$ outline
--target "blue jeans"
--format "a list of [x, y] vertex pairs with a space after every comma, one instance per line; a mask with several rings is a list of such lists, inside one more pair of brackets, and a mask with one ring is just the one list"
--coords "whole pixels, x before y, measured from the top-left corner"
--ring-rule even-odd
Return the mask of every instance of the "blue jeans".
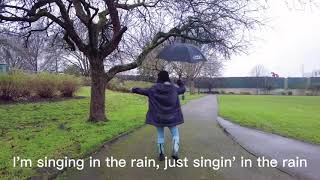
[[[179, 145], [179, 131], [177, 126], [171, 126], [173, 127], [169, 127], [171, 133], [172, 139], [173, 155], [178, 155]], [[165, 140], [164, 127], [155, 127], [157, 128], [158, 138], [157, 137], [158, 149], [159, 153], [163, 153], [164, 155], [164, 144]]]

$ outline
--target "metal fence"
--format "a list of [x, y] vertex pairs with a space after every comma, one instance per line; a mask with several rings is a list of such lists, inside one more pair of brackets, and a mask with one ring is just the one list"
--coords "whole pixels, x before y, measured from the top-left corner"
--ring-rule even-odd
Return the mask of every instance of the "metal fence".
[[[307, 89], [316, 86], [320, 86], [320, 77], [313, 77], [309, 78], [301, 77], [277, 78], [273, 77], [218, 77], [216, 78], [198, 78], [194, 81], [195, 83], [195, 87], [198, 88], [212, 89], [213, 88], [259, 88], [264, 89], [262, 88], [271, 89]], [[118, 75], [117, 77], [122, 79], [138, 81], [144, 81], [155, 82], [156, 78], [154, 77], [141, 76], [131, 75]]]

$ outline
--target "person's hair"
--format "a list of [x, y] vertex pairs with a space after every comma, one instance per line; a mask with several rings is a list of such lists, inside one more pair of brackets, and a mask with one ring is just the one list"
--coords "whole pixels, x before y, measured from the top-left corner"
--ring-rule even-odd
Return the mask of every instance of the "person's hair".
[[160, 71], [158, 74], [157, 83], [171, 82], [171, 80], [170, 80], [168, 72], [164, 70]]

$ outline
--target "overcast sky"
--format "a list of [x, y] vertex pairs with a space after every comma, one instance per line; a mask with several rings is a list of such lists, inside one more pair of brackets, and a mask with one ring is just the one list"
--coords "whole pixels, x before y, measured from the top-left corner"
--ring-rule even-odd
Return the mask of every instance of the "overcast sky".
[[270, 18], [270, 22], [261, 30], [254, 31], [254, 35], [262, 39], [252, 42], [253, 47], [249, 49], [250, 53], [251, 54], [245, 55], [232, 56], [231, 60], [225, 61], [224, 65], [223, 76], [250, 76], [250, 72], [255, 65], [260, 64], [270, 71], [277, 73], [282, 77], [293, 77], [302, 76], [302, 68], [306, 74], [307, 73], [317, 69], [320, 70], [320, 7], [311, 9], [310, 6], [306, 6], [303, 10], [297, 10], [302, 8], [297, 6], [291, 10], [292, 4], [288, 7], [283, 1], [275, 0], [269, 0], [269, 4], [270, 8], [267, 11], [267, 16]]

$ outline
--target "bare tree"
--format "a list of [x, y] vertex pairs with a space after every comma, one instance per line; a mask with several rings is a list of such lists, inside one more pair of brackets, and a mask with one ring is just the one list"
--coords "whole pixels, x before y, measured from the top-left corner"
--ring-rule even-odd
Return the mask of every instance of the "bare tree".
[[2, 35], [0, 38], [0, 62], [5, 63], [11, 68], [9, 69], [23, 69], [27, 70], [31, 68], [30, 67], [26, 60], [25, 60], [28, 56], [27, 50], [22, 46], [21, 45], [21, 41], [20, 41], [16, 38], [15, 37]]
[[11, 34], [8, 32], [1, 32], [0, 41], [0, 52], [2, 61], [9, 65], [10, 69], [19, 69], [26, 70], [32, 72], [44, 71], [49, 71], [51, 70], [55, 72], [56, 66], [56, 62], [63, 53], [64, 50], [56, 46], [52, 46], [46, 41], [50, 38], [44, 34], [40, 32], [35, 34], [30, 35], [27, 42], [22, 40], [19, 36], [15, 34]]
[[266, 86], [265, 83], [264, 84], [265, 85], [261, 85], [263, 81], [264, 83], [266, 80], [261, 78], [261, 77], [265, 77], [269, 74], [266, 68], [262, 65], [257, 65], [255, 66], [254, 66], [250, 73], [253, 77], [256, 77], [256, 94], [259, 94], [259, 89], [263, 87], [260, 86]]
[[64, 59], [66, 53], [67, 55], [67, 53], [65, 50], [58, 47], [54, 47], [48, 46], [50, 47], [47, 47], [41, 56], [41, 60], [39, 66], [39, 70], [41, 71], [45, 71], [57, 73], [61, 72], [67, 67], [67, 63]]
[[201, 71], [200, 77], [202, 77], [205, 81], [209, 90], [209, 93], [211, 93], [212, 89], [220, 83], [218, 79], [214, 79], [214, 77], [217, 77], [221, 75], [221, 71], [223, 70], [223, 65], [222, 60], [215, 56], [211, 57], [208, 58], [210, 58], [209, 61], [204, 64]]
[[162, 48], [163, 45], [161, 45], [157, 48], [156, 48], [146, 56], [144, 61], [143, 61], [141, 65], [138, 69], [139, 74], [143, 76], [156, 77], [159, 72], [159, 71], [164, 70], [168, 71], [171, 75], [172, 71], [172, 70], [169, 65], [170, 65], [170, 63], [161, 59], [158, 59], [157, 56], [158, 52], [159, 53]]
[[[24, 42], [15, 35], [9, 34], [1, 34], [0, 51], [2, 61], [9, 65], [10, 69], [19, 69], [26, 70], [32, 72], [37, 71], [38, 58], [39, 54], [39, 46], [33, 46], [29, 48], [27, 48], [24, 44]], [[36, 43], [33, 38], [31, 43], [32, 45], [36, 45]]]
[[205, 62], [201, 71], [200, 76], [203, 77], [213, 78], [216, 77], [221, 76], [221, 72], [223, 69], [223, 65], [221, 60], [217, 59], [207, 62]]
[[[28, 36], [28, 41], [23, 42], [21, 39], [21, 41], [28, 53], [28, 65], [29, 63], [31, 68], [30, 70], [34, 72], [38, 72], [38, 71], [42, 70], [41, 67], [45, 66], [47, 62], [44, 58], [49, 57], [53, 57], [51, 56], [55, 53], [49, 53], [55, 50], [52, 50], [57, 48], [58, 47], [51, 46], [48, 42], [49, 38], [45, 33], [41, 32], [37, 32], [37, 33], [30, 34], [29, 38]], [[45, 64], [40, 64], [43, 63]]]
[[83, 76], [90, 76], [90, 64], [88, 58], [80, 51], [69, 51], [64, 57], [69, 67], [70, 66], [76, 68], [77, 71]]
[[[138, 67], [152, 50], [172, 37], [181, 37], [204, 44], [208, 44], [226, 57], [235, 52], [242, 51], [246, 48], [247, 43], [241, 34], [246, 31], [253, 28], [258, 22], [255, 16], [250, 16], [250, 12], [259, 10], [254, 1], [240, 0], [206, 0], [202, 1], [186, 0], [175, 0], [171, 1], [161, 0], [138, 0], [130, 1], [108, 0], [41, 0], [37, 1], [21, 0], [4, 0], [0, 5], [0, 16], [1, 26], [9, 26], [11, 30], [21, 29], [27, 40], [33, 32], [45, 31], [55, 37], [63, 38], [69, 49], [81, 51], [89, 60], [92, 81], [90, 111], [89, 121], [98, 121], [105, 120], [105, 85], [118, 73]], [[118, 53], [132, 50], [134, 60], [126, 61], [118, 61], [109, 57], [116, 57]], [[129, 46], [131, 49], [124, 49], [130, 39], [140, 39], [140, 46]], [[41, 27], [32, 25], [37, 22]], [[109, 69], [104, 69], [106, 64]]]
[[266, 68], [262, 65], [257, 65], [253, 67], [250, 73], [252, 76], [256, 77], [260, 77], [267, 76], [269, 74]]
[[177, 62], [179, 63], [172, 63], [172, 68], [175, 74], [180, 78], [182, 77], [186, 79], [189, 84], [190, 92], [191, 94], [195, 93], [195, 84], [194, 80], [199, 76], [204, 65], [204, 62], [200, 63], [194, 63], [196, 64], [190, 63], [181, 63]]
[[[198, 63], [194, 64], [188, 63], [174, 63], [171, 65], [174, 73], [179, 77], [182, 77], [186, 79], [189, 84], [190, 93], [192, 94], [195, 93], [195, 82], [197, 78], [202, 77], [207, 78], [211, 78], [215, 77], [219, 75], [222, 69], [222, 62], [217, 59], [213, 59], [208, 56], [208, 60], [205, 62]], [[211, 83], [213, 82], [208, 82]]]

